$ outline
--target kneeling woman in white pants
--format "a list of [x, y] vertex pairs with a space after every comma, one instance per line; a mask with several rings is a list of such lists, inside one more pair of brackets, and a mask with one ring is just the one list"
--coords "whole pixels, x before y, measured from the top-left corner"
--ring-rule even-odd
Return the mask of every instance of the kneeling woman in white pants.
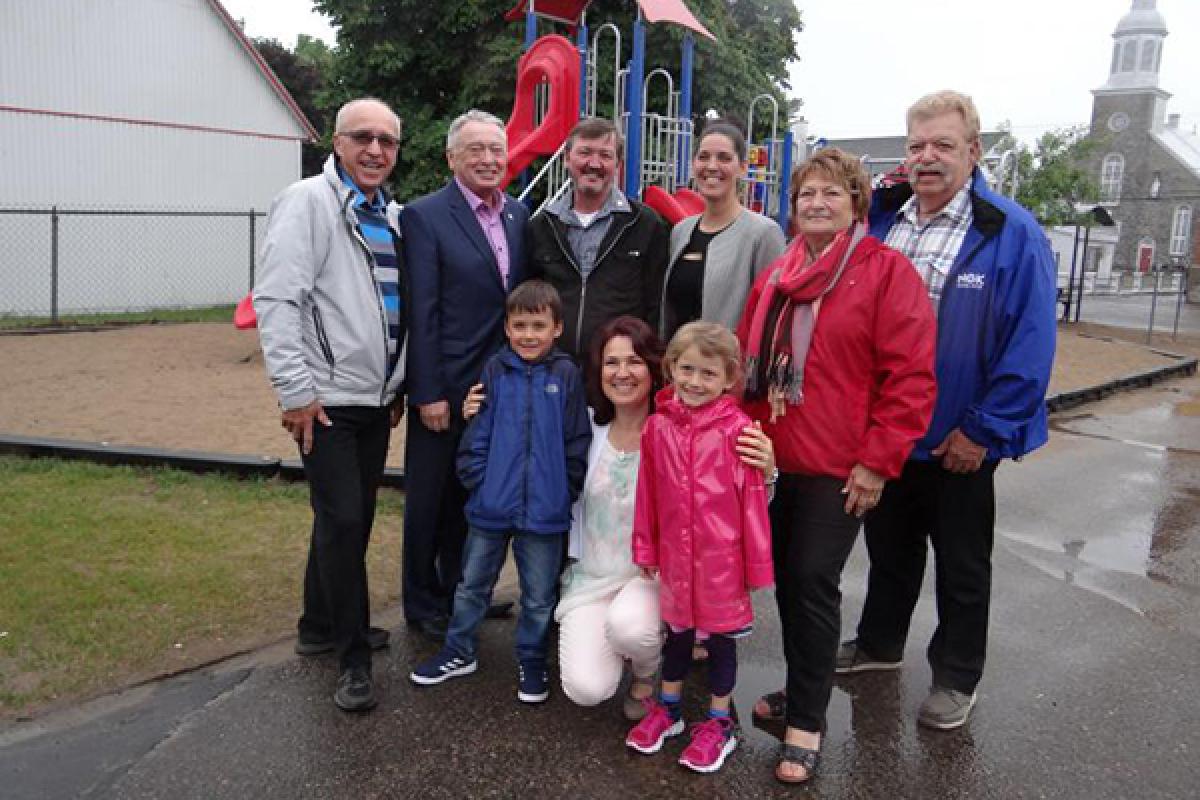
[[[616, 695], [626, 660], [630, 663], [633, 677], [623, 710], [630, 720], [640, 719], [646, 713], [642, 701], [652, 696], [654, 677], [661, 659], [662, 627], [659, 614], [657, 582], [643, 579], [632, 560], [631, 541], [641, 430], [649, 414], [653, 394], [661, 384], [662, 342], [645, 322], [629, 316], [613, 319], [596, 332], [591, 349], [587, 379], [593, 410], [593, 435], [586, 482], [575, 508], [569, 540], [570, 566], [564, 571], [560, 600], [554, 616], [560, 625], [559, 656], [563, 692], [578, 705], [593, 706]], [[775, 469], [771, 441], [755, 426], [739, 437], [738, 449], [747, 464], [763, 469], [769, 481]]]

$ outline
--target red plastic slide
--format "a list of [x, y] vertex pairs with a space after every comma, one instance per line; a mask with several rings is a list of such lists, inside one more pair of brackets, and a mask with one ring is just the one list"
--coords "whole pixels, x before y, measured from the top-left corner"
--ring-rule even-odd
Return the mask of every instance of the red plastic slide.
[[658, 186], [648, 186], [643, 191], [644, 202], [666, 220], [669, 224], [674, 225], [686, 217], [702, 213], [705, 205], [703, 198], [693, 190], [686, 188], [680, 188], [673, 195]]
[[[559, 35], [548, 35], [538, 39], [519, 61], [515, 103], [506, 128], [509, 152], [505, 186], [537, 158], [553, 154], [565, 140], [579, 118], [580, 88], [580, 63], [578, 51], [568, 39]], [[548, 107], [541, 123], [534, 127], [535, 89], [543, 82], [548, 83], [550, 91]]]

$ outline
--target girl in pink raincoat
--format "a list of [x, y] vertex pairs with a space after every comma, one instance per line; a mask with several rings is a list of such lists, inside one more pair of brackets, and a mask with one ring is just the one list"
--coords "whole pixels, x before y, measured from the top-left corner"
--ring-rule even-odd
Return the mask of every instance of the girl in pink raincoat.
[[738, 340], [727, 328], [711, 322], [694, 322], [681, 327], [669, 343], [663, 364], [670, 384], [657, 395], [656, 412], [643, 428], [633, 536], [633, 558], [648, 579], [658, 575], [661, 613], [667, 632], [663, 652], [661, 694], [647, 700], [647, 715], [626, 737], [627, 746], [642, 753], [656, 753], [667, 738], [683, 732], [680, 703], [683, 679], [691, 665], [693, 645], [698, 638], [707, 642], [711, 704], [706, 720], [696, 725], [679, 763], [699, 772], [715, 772], [736, 745], [729, 704], [736, 677], [736, 639], [749, 633], [754, 619], [750, 591], [773, 584], [767, 496], [762, 474], [742, 462], [735, 448], [738, 434], [750, 421], [730, 392], [740, 385], [742, 373]]

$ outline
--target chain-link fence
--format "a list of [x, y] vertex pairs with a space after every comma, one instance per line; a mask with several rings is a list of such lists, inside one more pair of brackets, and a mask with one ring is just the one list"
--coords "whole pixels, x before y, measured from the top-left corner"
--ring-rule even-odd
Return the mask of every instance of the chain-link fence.
[[265, 226], [265, 211], [233, 212], [0, 208], [0, 316], [48, 317], [56, 321], [60, 315], [193, 308], [236, 303], [253, 285], [255, 265]]

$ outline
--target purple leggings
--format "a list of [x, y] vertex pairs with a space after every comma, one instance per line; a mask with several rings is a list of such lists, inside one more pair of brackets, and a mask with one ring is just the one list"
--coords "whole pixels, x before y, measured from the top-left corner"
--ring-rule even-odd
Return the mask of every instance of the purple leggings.
[[[710, 634], [708, 639], [702, 643], [709, 651], [708, 666], [709, 687], [712, 695], [722, 697], [730, 694], [735, 685], [737, 668], [736, 651], [736, 640], [720, 634]], [[688, 629], [677, 633], [668, 629], [663, 649], [662, 675], [663, 681], [680, 681], [684, 679], [692, 663], [692, 654], [696, 633], [695, 629]]]

